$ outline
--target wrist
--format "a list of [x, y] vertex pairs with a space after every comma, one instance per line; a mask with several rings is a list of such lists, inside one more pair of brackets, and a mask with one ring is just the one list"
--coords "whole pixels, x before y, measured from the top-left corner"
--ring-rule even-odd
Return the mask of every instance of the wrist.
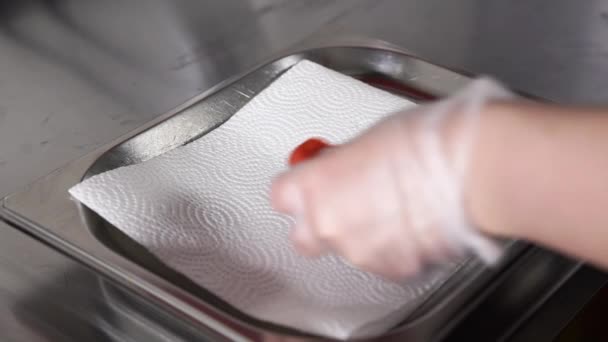
[[518, 146], [525, 146], [521, 132], [522, 117], [518, 114], [517, 105], [513, 103], [501, 102], [487, 103], [480, 116], [476, 134], [471, 149], [468, 171], [464, 179], [464, 185], [465, 209], [473, 225], [482, 233], [497, 237], [518, 238], [517, 230], [521, 223], [517, 221], [521, 213], [514, 213], [511, 209], [513, 191], [517, 189], [518, 179], [518, 174], [512, 171], [512, 166], [518, 162], [513, 154], [520, 150]]

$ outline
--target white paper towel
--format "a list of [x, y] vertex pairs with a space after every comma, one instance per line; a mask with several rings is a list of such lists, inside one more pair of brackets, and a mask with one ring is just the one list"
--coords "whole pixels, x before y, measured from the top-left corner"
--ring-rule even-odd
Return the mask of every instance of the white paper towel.
[[256, 318], [308, 332], [338, 338], [342, 338], [379, 333], [391, 327], [420, 304], [427, 294], [450, 275], [450, 267], [419, 280], [396, 284], [354, 269], [337, 257], [330, 256], [312, 260], [296, 255], [288, 239], [290, 219], [273, 211], [268, 201], [271, 179], [285, 169], [288, 155], [298, 144], [311, 137], [322, 137], [333, 143], [343, 143], [389, 113], [413, 105], [408, 101], [311, 62], [302, 61], [288, 71], [252, 100], [223, 125], [194, 142], [141, 164], [121, 168], [90, 178], [70, 190], [72, 196], [99, 214], [154, 254], [162, 261], [242, 311]]

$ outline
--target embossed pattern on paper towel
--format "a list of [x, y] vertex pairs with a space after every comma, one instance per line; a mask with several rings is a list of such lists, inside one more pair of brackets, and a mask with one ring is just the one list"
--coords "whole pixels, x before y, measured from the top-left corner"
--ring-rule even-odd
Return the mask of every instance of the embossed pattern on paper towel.
[[423, 296], [449, 276], [449, 270], [435, 273], [426, 279], [395, 284], [352, 268], [337, 257], [329, 256], [314, 261], [297, 255], [288, 241], [290, 218], [278, 214], [271, 209], [268, 196], [271, 179], [285, 168], [287, 155], [300, 143], [311, 136], [320, 136], [333, 143], [343, 143], [391, 112], [414, 105], [405, 100], [308, 61], [301, 61], [252, 100], [222, 126], [190, 144], [138, 165], [121, 168], [91, 178], [71, 189], [71, 194], [160, 258], [164, 262], [242, 311], [260, 319], [314, 333], [341, 338], [363, 333], [377, 333], [392, 326], [418, 305]]

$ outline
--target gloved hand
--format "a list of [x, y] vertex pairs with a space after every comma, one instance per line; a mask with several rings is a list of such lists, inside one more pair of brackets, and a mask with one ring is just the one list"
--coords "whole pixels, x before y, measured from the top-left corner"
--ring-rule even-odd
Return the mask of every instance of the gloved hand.
[[514, 97], [491, 79], [479, 79], [449, 98], [390, 116], [347, 144], [327, 149], [315, 158], [298, 165], [275, 180], [272, 189], [272, 203], [277, 210], [293, 216], [297, 222], [292, 232], [292, 239], [298, 251], [305, 255], [316, 256], [330, 252], [339, 254], [356, 267], [394, 279], [412, 276], [429, 263], [436, 263], [467, 252], [472, 252], [488, 263], [495, 262], [502, 252], [496, 242], [478, 232], [469, 218], [465, 207], [467, 171], [478, 128], [479, 118], [489, 102]]

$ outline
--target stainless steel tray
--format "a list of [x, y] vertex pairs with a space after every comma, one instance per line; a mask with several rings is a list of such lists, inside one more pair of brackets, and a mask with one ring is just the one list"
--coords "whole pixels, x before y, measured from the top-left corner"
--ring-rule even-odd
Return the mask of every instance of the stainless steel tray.
[[[86, 177], [119, 167], [145, 161], [198, 138], [221, 124], [282, 73], [300, 60], [307, 59], [418, 101], [423, 101], [447, 95], [459, 89], [470, 79], [466, 76], [420, 60], [384, 43], [357, 44], [310, 48], [288, 54], [263, 65], [246, 74], [226, 82], [120, 139], [68, 165], [31, 185], [27, 189], [3, 199], [3, 216], [7, 219], [123, 285], [130, 292], [135, 292], [196, 327], [215, 340], [300, 340], [319, 339], [304, 332], [300, 332], [258, 321], [236, 310], [181, 275], [165, 266], [143, 248], [93, 212], [71, 200], [66, 190]], [[472, 307], [484, 288], [489, 287], [495, 276], [520, 256], [527, 246], [519, 242], [507, 241], [508, 253], [501, 266], [493, 269], [484, 268], [474, 257], [468, 260], [410, 316], [399, 326], [376, 339], [387, 340], [431, 340], [444, 334]]]

